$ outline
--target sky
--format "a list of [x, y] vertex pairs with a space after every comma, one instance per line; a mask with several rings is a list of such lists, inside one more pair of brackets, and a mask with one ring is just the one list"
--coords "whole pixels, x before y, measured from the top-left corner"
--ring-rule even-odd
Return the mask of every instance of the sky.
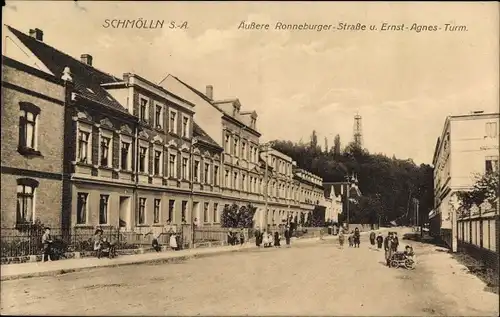
[[[326, 136], [330, 147], [336, 134], [340, 135], [342, 146], [353, 140], [354, 115], [361, 114], [364, 146], [372, 153], [381, 153], [403, 159], [411, 158], [417, 163], [431, 163], [435, 145], [448, 115], [466, 114], [472, 111], [499, 112], [499, 11], [497, 2], [482, 3], [462, 2], [447, 3], [343, 2], [231, 2], [80, 2], [8, 1], [3, 11], [4, 23], [27, 33], [30, 28], [43, 29], [45, 42], [77, 58], [82, 54], [92, 54], [94, 67], [120, 77], [127, 72], [134, 72], [158, 84], [169, 72], [203, 92], [206, 85], [213, 85], [215, 99], [239, 98], [243, 110], [254, 110], [258, 112], [257, 127], [262, 134], [261, 141], [278, 139], [307, 142], [314, 129], [321, 144]], [[392, 24], [443, 25], [449, 23], [467, 26], [467, 32], [361, 31], [306, 31], [274, 30], [276, 22], [320, 24], [356, 23], [380, 25], [384, 22]], [[165, 20], [164, 27], [155, 29], [103, 28], [105, 19], [139, 20]], [[270, 30], [238, 30], [241, 21], [270, 24]], [[188, 29], [171, 29], [167, 27], [170, 21], [180, 24], [187, 21]]]

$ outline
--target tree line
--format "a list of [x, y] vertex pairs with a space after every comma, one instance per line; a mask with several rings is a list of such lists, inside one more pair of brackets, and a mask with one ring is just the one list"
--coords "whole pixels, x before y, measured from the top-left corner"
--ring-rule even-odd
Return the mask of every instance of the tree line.
[[[433, 207], [433, 168], [427, 164], [416, 165], [411, 159], [400, 159], [382, 154], [374, 154], [352, 142], [342, 148], [339, 134], [335, 137], [333, 146], [326, 150], [319, 147], [317, 133], [313, 131], [309, 142], [294, 142], [282, 140], [275, 140], [271, 142], [273, 148], [289, 156], [296, 161], [297, 165], [323, 178], [323, 182], [338, 182], [345, 181], [346, 176], [355, 174], [359, 182], [358, 186], [362, 194], [356, 203], [350, 203], [349, 208], [350, 223], [376, 223], [380, 220], [382, 225], [395, 221], [399, 224], [407, 225], [415, 223], [415, 205], [411, 202], [416, 198], [419, 202], [419, 224], [427, 221], [429, 212]], [[340, 217], [346, 217], [345, 213]]]

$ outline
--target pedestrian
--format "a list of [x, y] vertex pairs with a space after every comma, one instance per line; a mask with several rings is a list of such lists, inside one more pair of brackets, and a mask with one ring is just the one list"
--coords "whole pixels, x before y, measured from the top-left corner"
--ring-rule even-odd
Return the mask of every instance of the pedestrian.
[[45, 259], [47, 258], [48, 263], [49, 262], [53, 261], [51, 259], [51, 246], [53, 242], [52, 238], [50, 233], [51, 231], [49, 227], [46, 227], [45, 230], [44, 234], [42, 236], [43, 251], [42, 256], [42, 262], [43, 262], [47, 261]]
[[339, 234], [339, 244], [341, 249], [343, 249], [344, 241], [345, 238], [344, 235], [343, 229], [340, 229]]
[[101, 257], [101, 249], [102, 236], [103, 232], [101, 229], [97, 229], [95, 232], [94, 239], [94, 250], [98, 259]]
[[233, 241], [233, 237], [231, 229], [229, 229], [227, 233], [227, 241], [228, 245], [234, 245]]
[[349, 247], [353, 247], [354, 243], [353, 245], [354, 232], [352, 230], [348, 237], [348, 239]]
[[274, 246], [276, 247], [280, 247], [280, 236], [278, 231], [275, 231], [274, 236]]
[[245, 240], [244, 229], [242, 228], [239, 235], [240, 245], [242, 246], [244, 244]]
[[390, 266], [390, 262], [393, 254], [393, 239], [392, 232], [389, 232], [387, 236], [384, 241], [384, 245], [386, 264], [388, 266]]
[[268, 235], [266, 231], [264, 231], [263, 234], [263, 241], [262, 241], [264, 248], [267, 248], [269, 243]]
[[170, 247], [171, 249], [176, 251], [177, 250], [178, 250], [177, 238], [175, 233], [171, 233], [170, 237], [169, 241], [170, 239]]
[[179, 233], [176, 232], [175, 234], [175, 238], [177, 246], [177, 250], [181, 250], [182, 248], [182, 239]]
[[285, 233], [284, 231], [285, 239], [287, 247], [291, 247], [290, 246], [291, 235], [290, 226], [287, 225], [285, 228]]
[[355, 247], [359, 248], [360, 244], [360, 232], [358, 228], [356, 226], [353, 237], [354, 247]]
[[153, 226], [151, 225], [149, 234], [153, 235], [152, 236], [152, 247], [156, 252], [160, 252], [161, 248], [158, 239], [159, 241], [159, 236], [161, 235], [161, 231], [155, 232]]
[[261, 234], [259, 227], [256, 227], [255, 236], [255, 242], [257, 247], [260, 247], [261, 241], [260, 242]]
[[370, 243], [372, 248], [375, 248], [376, 236], [375, 232], [372, 231], [370, 234], [369, 239], [370, 239]]
[[382, 247], [382, 246], [384, 239], [381, 233], [379, 233], [376, 239], [377, 243], [377, 247], [379, 251]]
[[393, 251], [396, 252], [397, 252], [399, 244], [399, 241], [397, 236], [397, 232], [393, 232]]

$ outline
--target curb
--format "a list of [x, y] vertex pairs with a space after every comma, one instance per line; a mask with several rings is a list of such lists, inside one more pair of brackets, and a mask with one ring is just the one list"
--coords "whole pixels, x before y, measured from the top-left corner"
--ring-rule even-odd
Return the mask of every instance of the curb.
[[[91, 270], [95, 269], [125, 266], [147, 264], [154, 264], [173, 263], [185, 261], [192, 259], [201, 258], [219, 255], [226, 253], [243, 252], [247, 250], [259, 250], [254, 244], [249, 244], [248, 246], [240, 247], [234, 247], [234, 249], [218, 249], [219, 247], [214, 248], [214, 251], [210, 252], [204, 252], [182, 255], [173, 255], [169, 257], [153, 259], [133, 260], [129, 262], [119, 263], [109, 263], [97, 265], [92, 265], [68, 269], [56, 269], [48, 271], [28, 273], [15, 274], [7, 276], [1, 276], [0, 281], [5, 281], [23, 279], [39, 277], [54, 276]], [[327, 240], [333, 240], [338, 236], [325, 235], [322, 240], [318, 237], [291, 240], [294, 243], [306, 243], [319, 242]]]

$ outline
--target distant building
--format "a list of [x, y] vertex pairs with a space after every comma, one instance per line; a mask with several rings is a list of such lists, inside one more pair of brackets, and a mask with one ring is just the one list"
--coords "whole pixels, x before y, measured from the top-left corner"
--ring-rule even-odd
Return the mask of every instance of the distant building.
[[331, 206], [327, 206], [327, 211], [330, 211], [328, 216], [326, 220], [331, 219], [335, 223], [339, 223], [339, 215], [342, 214], [344, 215], [344, 219], [347, 219], [348, 201], [356, 201], [362, 194], [358, 186], [358, 182], [355, 177], [351, 177], [350, 181], [336, 182], [324, 182], [323, 186], [325, 189], [325, 197], [329, 196], [331, 201]]
[[437, 140], [433, 157], [434, 173], [434, 208], [429, 214], [431, 234], [440, 235], [452, 250], [457, 252], [457, 232], [456, 227], [458, 203], [455, 192], [470, 189], [475, 182], [475, 175], [483, 174], [488, 171], [496, 171], [499, 167], [499, 131], [498, 127], [500, 115], [496, 113], [473, 112], [472, 114], [451, 116], [446, 118], [441, 136]]

